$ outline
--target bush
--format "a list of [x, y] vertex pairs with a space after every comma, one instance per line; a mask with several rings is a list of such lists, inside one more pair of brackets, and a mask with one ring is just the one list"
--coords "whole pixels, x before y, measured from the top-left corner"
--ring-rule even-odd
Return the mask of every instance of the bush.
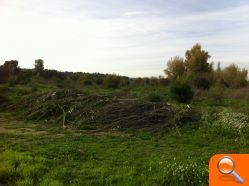
[[159, 84], [164, 86], [168, 86], [170, 84], [170, 80], [167, 78], [165, 78], [161, 76], [159, 76]]
[[109, 88], [118, 88], [120, 86], [121, 82], [121, 77], [117, 75], [113, 74], [111, 75], [107, 75], [104, 82], [105, 82], [105, 86]]
[[79, 81], [83, 83], [84, 86], [87, 86], [92, 85], [92, 79], [91, 75], [87, 73], [84, 73], [80, 75], [79, 80]]
[[182, 103], [187, 103], [191, 101], [194, 95], [194, 91], [192, 89], [191, 85], [186, 81], [182, 79], [178, 79], [172, 83], [170, 87], [170, 96], [175, 100]]
[[90, 80], [86, 80], [82, 83], [86, 86], [88, 86], [92, 85], [92, 81]]
[[207, 90], [212, 86], [213, 82], [213, 76], [211, 72], [209, 73], [204, 73], [197, 75], [196, 74], [193, 78], [192, 76], [193, 85], [197, 88], [200, 89]]
[[33, 75], [32, 70], [22, 70], [20, 74], [17, 76], [17, 80], [16, 80], [18, 84], [29, 84], [27, 83], [31, 82]]
[[161, 96], [159, 94], [155, 93], [151, 93], [151, 95], [150, 93], [148, 97], [149, 101], [154, 102], [161, 102], [162, 100]]
[[[240, 136], [242, 137], [249, 134], [248, 133], [249, 129], [248, 130], [249, 119], [248, 115], [245, 113], [234, 112], [233, 110], [229, 109], [224, 109], [216, 115], [216, 119], [211, 121], [212, 127], [212, 131], [218, 135], [231, 137], [235, 137]], [[239, 142], [243, 142], [243, 139], [242, 141]]]
[[98, 85], [102, 85], [103, 83], [103, 78], [101, 77], [97, 77], [96, 82], [94, 82]]
[[211, 89], [210, 89], [207, 96], [208, 96], [210, 104], [213, 105], [217, 105], [215, 106], [223, 104], [224, 100], [224, 89], [223, 89], [219, 87], [215, 87]]
[[146, 80], [143, 78], [136, 78], [132, 80], [132, 85], [138, 86], [142, 86], [146, 84]]

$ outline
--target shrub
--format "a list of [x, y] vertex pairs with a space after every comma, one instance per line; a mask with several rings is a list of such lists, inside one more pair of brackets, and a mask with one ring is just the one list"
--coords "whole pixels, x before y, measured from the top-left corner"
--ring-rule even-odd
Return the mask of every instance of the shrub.
[[132, 85], [138, 86], [142, 86], [146, 84], [146, 80], [143, 78], [136, 78], [132, 80]]
[[159, 94], [155, 93], [151, 93], [151, 95], [150, 93], [148, 97], [149, 101], [154, 102], [161, 102], [162, 100], [161, 96]]
[[90, 80], [86, 80], [82, 83], [86, 86], [92, 85], [92, 81]]
[[122, 77], [122, 82], [121, 85], [123, 86], [121, 87], [130, 85], [131, 81], [132, 80], [128, 77]]
[[101, 77], [97, 77], [96, 82], [94, 82], [98, 85], [102, 85], [103, 83], [103, 78]]
[[243, 113], [239, 113], [233, 112], [234, 111], [228, 109], [224, 109], [223, 111], [217, 114], [217, 119], [214, 123], [215, 130], [219, 133], [223, 135], [226, 134], [230, 136], [234, 134], [235, 136], [240, 135], [244, 132], [248, 131], [249, 118], [248, 115], [247, 115]]
[[121, 82], [121, 77], [117, 75], [113, 74], [112, 75], [108, 75], [105, 77], [105, 81], [103, 82], [105, 82], [105, 86], [109, 88], [118, 88], [120, 86]]
[[186, 81], [182, 79], [178, 79], [172, 83], [170, 87], [170, 96], [175, 100], [179, 102], [186, 103], [190, 102], [192, 99], [194, 95], [194, 91], [192, 89], [191, 85]]
[[211, 105], [221, 105], [224, 101], [224, 89], [223, 89], [219, 87], [215, 87], [211, 89], [210, 90], [208, 93], [209, 103], [210, 101]]
[[170, 84], [170, 80], [167, 78], [165, 78], [161, 76], [159, 76], [159, 84], [164, 86], [168, 86]]
[[82, 73], [84, 74], [81, 74], [79, 78], [80, 82], [82, 82], [84, 86], [87, 86], [92, 85], [92, 79], [91, 75], [87, 73]]
[[213, 76], [211, 72], [207, 73], [203, 73], [193, 76], [192, 79], [193, 84], [196, 88], [206, 90], [210, 88], [213, 83]]
[[18, 84], [29, 84], [27, 83], [31, 82], [33, 75], [32, 70], [22, 70], [20, 74], [17, 76], [17, 80], [16, 80]]
[[159, 79], [156, 77], [150, 77], [149, 81], [149, 85], [155, 86], [159, 85]]

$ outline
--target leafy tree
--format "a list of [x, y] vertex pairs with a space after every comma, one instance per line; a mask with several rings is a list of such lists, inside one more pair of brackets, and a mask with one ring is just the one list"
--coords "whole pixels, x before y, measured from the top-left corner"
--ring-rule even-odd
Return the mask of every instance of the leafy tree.
[[178, 78], [178, 77], [182, 77], [186, 71], [186, 66], [184, 61], [183, 58], [177, 56], [175, 57], [170, 59], [167, 63], [167, 69], [164, 70], [165, 73], [170, 80], [174, 80]]
[[186, 55], [185, 53], [186, 58], [185, 60], [187, 72], [188, 76], [196, 88], [207, 89], [211, 86], [213, 77], [212, 75], [213, 71], [213, 67], [212, 64], [208, 63], [208, 59], [211, 57], [207, 51], [202, 50], [201, 45], [197, 43], [192, 48], [192, 49], [186, 51]]
[[224, 84], [224, 82], [222, 78], [222, 72], [220, 64], [220, 61], [219, 63], [218, 61], [217, 68], [214, 72], [214, 80], [217, 86], [223, 86]]
[[44, 70], [44, 61], [41, 59], [36, 59], [35, 61], [34, 68], [35, 72], [39, 74], [43, 74], [42, 73]]
[[194, 45], [191, 50], [187, 50], [185, 56], [186, 56], [186, 60], [185, 60], [187, 67], [187, 71], [191, 73], [195, 73], [208, 72], [212, 70], [212, 66], [208, 63], [208, 59], [211, 57], [207, 51], [202, 50], [201, 45], [197, 43], [197, 44]]
[[239, 69], [239, 67], [234, 64], [231, 65], [227, 67], [223, 70], [222, 71], [222, 79], [225, 85], [225, 86], [233, 88], [235, 88], [247, 86], [247, 77], [248, 71], [245, 69]]

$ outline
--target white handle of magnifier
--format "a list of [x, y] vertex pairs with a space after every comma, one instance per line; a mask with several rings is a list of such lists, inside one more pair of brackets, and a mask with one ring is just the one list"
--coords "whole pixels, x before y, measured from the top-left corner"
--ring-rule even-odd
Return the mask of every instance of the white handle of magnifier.
[[239, 182], [239, 183], [243, 184], [244, 183], [244, 179], [239, 176], [234, 170], [232, 173], [232, 174]]

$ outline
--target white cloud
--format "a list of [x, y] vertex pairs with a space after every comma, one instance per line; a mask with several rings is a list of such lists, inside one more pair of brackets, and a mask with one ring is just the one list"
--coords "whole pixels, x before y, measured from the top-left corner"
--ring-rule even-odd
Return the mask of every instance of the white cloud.
[[146, 12], [140, 11], [129, 11], [131, 12], [126, 12], [122, 15], [125, 16], [141, 16], [146, 15]]
[[[31, 0], [20, 1], [16, 0], [10, 0], [0, 7], [0, 21], [1, 25], [0, 34], [0, 60], [18, 59], [22, 67], [33, 67], [33, 61], [37, 58], [44, 58], [46, 67], [61, 70], [84, 71], [110, 73], [114, 72], [125, 75], [133, 76], [149, 76], [162, 74], [167, 60], [171, 57], [177, 55], [184, 56], [185, 50], [191, 47], [194, 43], [199, 42], [203, 44], [204, 49], [207, 49], [213, 57], [212, 60], [218, 61], [219, 60], [225, 65], [232, 62], [236, 62], [242, 67], [249, 67], [249, 34], [249, 6], [243, 6], [211, 12], [193, 13], [185, 16], [177, 15], [172, 20], [172, 16], [151, 16], [154, 12], [144, 11], [133, 11], [125, 12], [122, 16], [105, 19], [99, 19], [86, 16], [84, 10], [80, 16], [77, 12], [71, 11], [73, 5], [69, 6], [66, 2], [62, 7], [58, 0], [52, 2], [45, 0], [33, 0], [33, 6], [29, 5]], [[55, 13], [51, 13], [53, 9]]]

